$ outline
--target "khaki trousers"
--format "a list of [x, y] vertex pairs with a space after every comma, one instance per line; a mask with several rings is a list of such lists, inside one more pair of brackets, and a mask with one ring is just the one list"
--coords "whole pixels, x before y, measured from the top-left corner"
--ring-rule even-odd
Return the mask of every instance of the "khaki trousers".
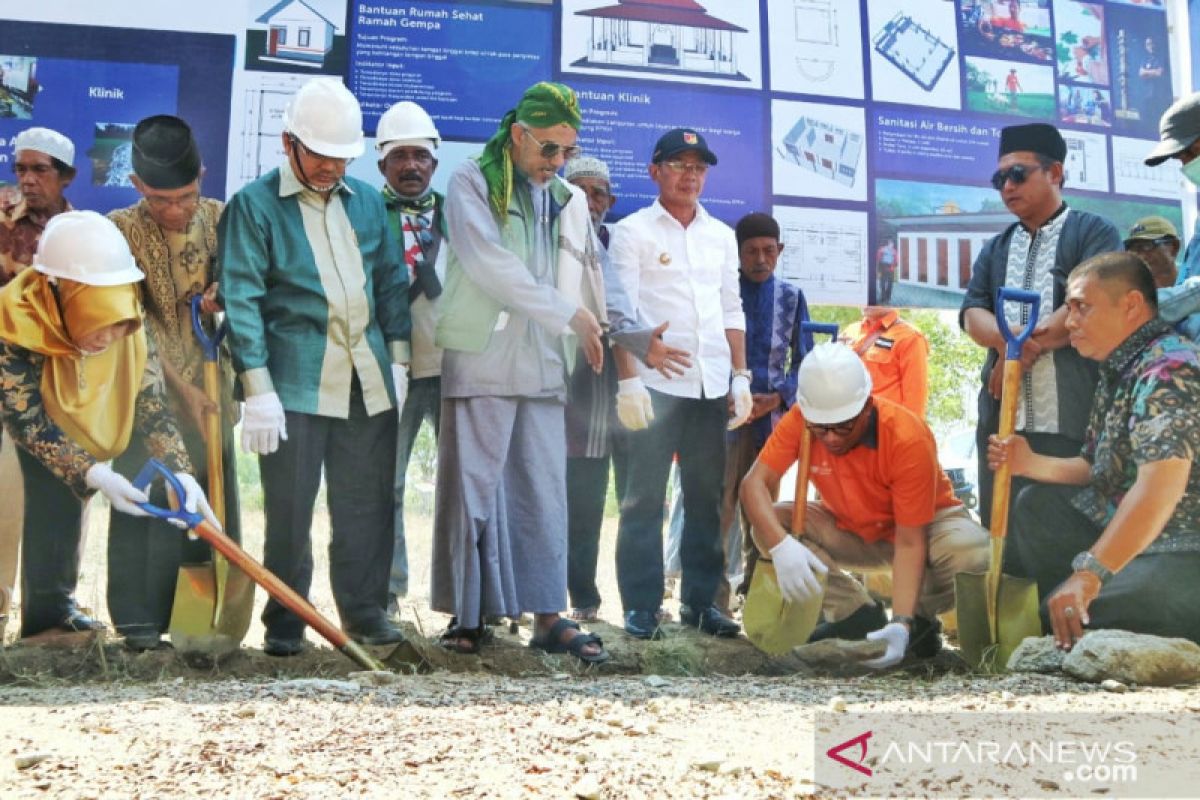
[[[854, 533], [837, 528], [832, 514], [819, 504], [809, 502], [802, 541], [830, 569], [822, 609], [826, 621], [841, 621], [862, 606], [873, 602], [865, 587], [847, 572], [891, 571], [894, 552], [893, 544], [888, 541], [869, 543]], [[954, 575], [960, 572], [984, 572], [990, 560], [989, 535], [961, 505], [940, 510], [928, 527], [928, 550], [925, 574], [916, 609], [918, 615], [930, 619], [954, 607]], [[786, 529], [790, 527], [793, 503], [776, 503], [777, 516]]]

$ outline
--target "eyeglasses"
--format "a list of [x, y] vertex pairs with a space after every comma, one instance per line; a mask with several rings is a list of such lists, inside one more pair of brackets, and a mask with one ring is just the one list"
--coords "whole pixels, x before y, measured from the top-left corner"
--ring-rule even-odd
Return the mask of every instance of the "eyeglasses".
[[846, 436], [852, 433], [858, 421], [858, 415], [847, 421], [835, 424], [822, 424], [806, 423], [806, 426], [813, 435], [822, 436], [833, 434], [839, 436]]
[[991, 177], [991, 185], [998, 191], [1002, 190], [1006, 183], [1010, 181], [1015, 185], [1020, 185], [1024, 183], [1032, 173], [1044, 168], [1040, 165], [1028, 165], [1018, 164], [1003, 170], [997, 170]]
[[288, 134], [293, 147], [297, 148], [299, 154], [306, 155], [311, 158], [322, 162], [326, 162], [342, 166], [347, 166], [355, 159], [328, 156], [315, 152], [304, 144], [297, 136]]
[[1176, 238], [1168, 235], [1164, 235], [1151, 240], [1141, 239], [1135, 239], [1127, 240], [1124, 244], [1126, 251], [1138, 253], [1144, 253], [1149, 252], [1160, 246], [1168, 245], [1177, 240]]
[[197, 205], [200, 198], [200, 193], [195, 191], [179, 197], [167, 197], [156, 195], [144, 195], [144, 199], [149, 207], [157, 211], [163, 211], [176, 206], [182, 210], [192, 209]]
[[548, 142], [544, 143], [538, 140], [532, 133], [530, 128], [522, 122], [521, 127], [529, 137], [540, 150], [540, 156], [547, 160], [552, 160], [561, 153], [566, 162], [580, 156], [583, 150], [582, 146], [572, 145], [566, 146], [552, 142]]
[[678, 175], [685, 173], [697, 176], [704, 176], [710, 167], [706, 162], [687, 162], [676, 160], [668, 161], [662, 162], [662, 166], [666, 167], [672, 172]]

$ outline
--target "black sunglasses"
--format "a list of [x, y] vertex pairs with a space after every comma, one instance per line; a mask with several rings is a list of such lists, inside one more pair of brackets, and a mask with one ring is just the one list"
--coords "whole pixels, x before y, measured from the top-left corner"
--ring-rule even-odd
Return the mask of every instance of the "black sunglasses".
[[991, 177], [991, 185], [998, 191], [1002, 190], [1005, 184], [1011, 180], [1014, 185], [1022, 185], [1034, 171], [1044, 168], [1040, 165], [1026, 165], [1018, 164], [1006, 169], [995, 171]]
[[1133, 252], [1149, 252], [1160, 246], [1165, 246], [1177, 241], [1175, 237], [1164, 235], [1151, 240], [1141, 239], [1133, 239], [1127, 240], [1124, 244], [1126, 250]]

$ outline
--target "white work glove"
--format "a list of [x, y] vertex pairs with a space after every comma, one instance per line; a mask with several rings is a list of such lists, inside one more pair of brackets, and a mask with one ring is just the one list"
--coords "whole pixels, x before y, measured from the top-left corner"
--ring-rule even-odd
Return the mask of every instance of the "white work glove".
[[827, 574], [828, 568], [811, 550], [789, 535], [771, 549], [769, 553], [774, 566], [777, 582], [784, 599], [790, 603], [803, 604], [820, 597], [824, 590], [819, 579]]
[[133, 486], [129, 480], [112, 470], [108, 464], [98, 462], [88, 470], [85, 476], [85, 482], [88, 487], [98, 491], [107, 497], [113, 509], [137, 517], [147, 517], [151, 515], [136, 504], [138, 503], [148, 503], [149, 499], [147, 495]]
[[618, 381], [618, 391], [616, 397], [618, 419], [625, 428], [631, 431], [645, 430], [654, 419], [652, 400], [640, 377], [635, 377]]
[[753, 396], [750, 389], [750, 380], [744, 375], [735, 375], [732, 380], [729, 394], [733, 401], [734, 411], [734, 416], [728, 421], [727, 430], [733, 430], [744, 424], [749, 418], [753, 408]]
[[409, 379], [409, 374], [408, 365], [404, 364], [392, 364], [391, 369], [393, 380], [396, 399], [396, 408], [398, 416], [402, 414], [408, 393]]
[[278, 449], [280, 440], [287, 440], [285, 412], [276, 392], [271, 392], [246, 397], [242, 424], [241, 445], [244, 452], [265, 455], [273, 453]]
[[904, 624], [897, 622], [890, 622], [882, 628], [867, 634], [866, 639], [870, 641], [884, 641], [887, 647], [883, 656], [863, 662], [864, 666], [875, 669], [881, 669], [893, 666], [903, 660], [908, 646], [910, 634], [908, 629]]
[[[216, 518], [206, 498], [203, 490], [193, 476], [187, 473], [178, 472], [174, 475], [183, 488], [185, 496], [182, 500], [182, 505], [185, 510], [191, 513], [201, 513], [205, 518], [216, 530], [221, 531], [222, 527]], [[167, 521], [179, 528], [184, 529], [188, 527], [183, 521], [171, 518]]]

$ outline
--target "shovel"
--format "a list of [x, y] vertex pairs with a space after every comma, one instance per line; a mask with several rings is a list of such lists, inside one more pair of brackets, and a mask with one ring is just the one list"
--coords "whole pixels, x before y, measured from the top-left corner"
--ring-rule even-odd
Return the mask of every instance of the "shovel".
[[[207, 542], [243, 574], [259, 585], [273, 598], [293, 612], [335, 647], [365, 669], [379, 671], [386, 668], [296, 592], [247, 553], [220, 530], [211, 525], [201, 514], [188, 512], [184, 509], [171, 510], [144, 503], [139, 506], [153, 516], [169, 521], [174, 520], [182, 522], [192, 531]], [[161, 476], [180, 501], [185, 495], [177, 478], [163, 463], [155, 459], [149, 459], [133, 481], [135, 487], [145, 492], [157, 476]]]
[[[764, 557], [757, 561], [743, 610], [743, 626], [750, 641], [760, 650], [772, 655], [778, 655], [806, 642], [816, 626], [824, 596], [818, 595], [812, 603], [793, 604], [784, 599], [779, 588], [773, 563]], [[811, 436], [806, 426], [802, 426], [801, 431], [791, 528], [791, 534], [797, 537], [803, 535], [807, 506], [808, 483], [811, 458]], [[803, 322], [801, 326], [801, 342], [805, 332], [830, 334], [831, 341], [837, 341], [838, 329], [835, 324]]]
[[[218, 657], [237, 650], [250, 625], [253, 609], [254, 584], [241, 571], [231, 567], [227, 559], [214, 551], [211, 562], [180, 565], [169, 630], [172, 642], [181, 652], [201, 654]], [[207, 495], [217, 520], [224, 526], [226, 520], [220, 407], [219, 346], [227, 331], [227, 326], [221, 325], [211, 337], [201, 323], [200, 296], [195, 296], [190, 304], [193, 329], [204, 355], [203, 380], [206, 398], [218, 409], [205, 415], [205, 432], [208, 480]]]
[[[1007, 533], [1011, 485], [1011, 467], [1006, 463], [995, 471], [991, 520], [991, 557], [989, 571], [982, 573], [960, 573], [955, 576], [955, 587], [959, 641], [963, 657], [972, 666], [991, 673], [1004, 670], [1010, 656], [1025, 637], [1039, 637], [1042, 632], [1039, 614], [1037, 589], [1035, 581], [1001, 574], [1004, 541]], [[1019, 359], [1022, 347], [1036, 326], [1040, 304], [1040, 295], [1031, 292], [1002, 287], [998, 290], [996, 303], [998, 326], [1006, 342], [998, 435], [1002, 440], [1014, 434], [1022, 373]], [[1004, 305], [1009, 300], [1030, 306], [1028, 321], [1020, 335], [1014, 335], [1005, 320]]]

